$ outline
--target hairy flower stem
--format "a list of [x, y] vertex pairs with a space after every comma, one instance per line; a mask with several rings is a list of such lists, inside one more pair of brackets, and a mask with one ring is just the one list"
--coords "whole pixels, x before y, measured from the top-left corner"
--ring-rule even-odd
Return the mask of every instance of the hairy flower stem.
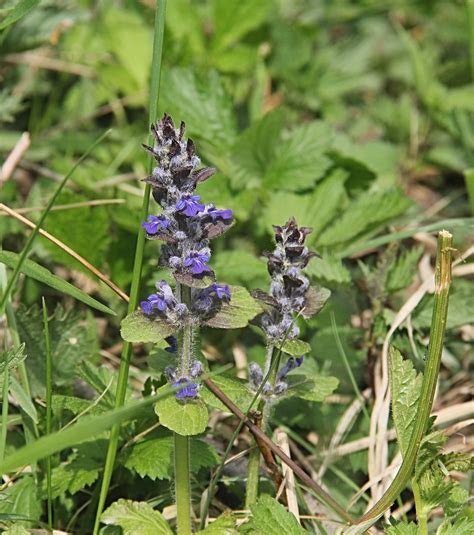
[[418, 525], [419, 535], [428, 535], [427, 518], [426, 512], [424, 511], [424, 507], [420, 488], [417, 481], [414, 476], [412, 479], [412, 489], [414, 497], [415, 502], [416, 514]]
[[[259, 478], [261, 453], [254, 438], [251, 445], [255, 446], [250, 452], [248, 460], [245, 506], [246, 510], [257, 501], [259, 489]], [[277, 355], [278, 362], [273, 363], [275, 345], [269, 345], [267, 351], [264, 370], [264, 375], [268, 374], [269, 380], [273, 386], [274, 386], [281, 356], [281, 350]], [[266, 419], [266, 404], [263, 398], [259, 401], [258, 410], [264, 415], [263, 422], [265, 428]]]
[[392, 483], [377, 503], [367, 513], [357, 520], [355, 528], [366, 529], [375, 523], [386, 510], [392, 505], [406, 485], [412, 475], [421, 443], [425, 434], [431, 412], [439, 371], [448, 309], [449, 291], [451, 284], [452, 236], [448, 231], [442, 230], [438, 236], [438, 247], [436, 261], [434, 302], [427, 358], [423, 378], [418, 409], [411, 438], [401, 466], [395, 478]]
[[[156, 121], [158, 114], [158, 100], [160, 85], [162, 52], [166, 5], [166, 0], [157, 0], [156, 5], [153, 52], [151, 71], [150, 103], [149, 120], [150, 125]], [[93, 534], [97, 535], [100, 527], [100, 519], [106, 500], [110, 484], [118, 446], [120, 426], [116, 424], [112, 429], [110, 436], [104, 469], [104, 473], [101, 488], [94, 527]], [[138, 234], [136, 246], [128, 311], [130, 313], [134, 311], [138, 304], [139, 291], [143, 260], [145, 233], [142, 229]], [[121, 408], [125, 401], [129, 370], [132, 351], [132, 344], [124, 342], [121, 358], [115, 402], [115, 408]], [[145, 189], [141, 213], [142, 218], [145, 218], [149, 210], [149, 203], [151, 187], [147, 185]], [[153, 159], [149, 158], [149, 165], [150, 171], [153, 167]]]
[[[191, 510], [190, 469], [190, 441], [189, 437], [174, 433], [174, 454], [175, 476], [175, 484], [177, 515], [177, 535], [188, 535], [192, 533]], [[178, 375], [185, 377], [189, 375], [192, 361], [192, 327], [187, 325], [180, 331], [178, 342]], [[190, 310], [191, 307], [191, 288], [177, 283], [177, 294], [178, 300], [187, 305]]]

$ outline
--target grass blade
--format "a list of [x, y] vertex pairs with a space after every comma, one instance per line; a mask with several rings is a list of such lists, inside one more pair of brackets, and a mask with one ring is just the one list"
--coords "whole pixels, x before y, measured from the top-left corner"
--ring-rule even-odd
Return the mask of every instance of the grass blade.
[[[45, 301], [43, 296], [42, 300], [43, 316], [46, 362], [46, 435], [50, 435], [52, 431], [52, 371], [53, 367], [49, 332], [48, 315]], [[48, 524], [50, 531], [52, 531], [53, 523], [52, 496], [52, 473], [51, 458], [49, 455], [46, 460], [47, 499], [47, 508]]]
[[43, 212], [35, 229], [33, 229], [21, 253], [12, 275], [9, 279], [6, 288], [1, 297], [0, 304], [0, 315], [2, 315], [4, 311], [6, 303], [17, 280], [19, 274], [35, 240], [47, 216], [67, 182], [74, 172], [89, 155], [102, 141], [109, 133], [109, 129], [97, 139], [78, 160], [76, 163], [65, 176], [52, 196]]
[[[114, 311], [108, 307], [87, 294], [73, 285], [52, 273], [46, 268], [27, 258], [20, 268], [20, 272], [64, 294], [68, 295], [93, 308], [102, 312], [112, 315], [116, 315]], [[15, 269], [18, 264], [20, 259], [20, 255], [9, 251], [0, 251], [0, 263], [4, 264], [11, 269]]]

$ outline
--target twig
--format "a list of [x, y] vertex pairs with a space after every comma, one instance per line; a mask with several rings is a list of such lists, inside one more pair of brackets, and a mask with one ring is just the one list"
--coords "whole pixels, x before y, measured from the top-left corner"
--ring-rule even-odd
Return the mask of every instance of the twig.
[[[53, 206], [50, 211], [59, 211], [87, 207], [91, 207], [107, 205], [118, 204], [123, 204], [126, 202], [125, 199], [98, 199], [94, 200], [59, 205]], [[42, 211], [44, 208], [44, 206], [37, 206], [35, 207], [18, 208], [14, 211], [18, 214], [25, 214], [38, 211]], [[0, 212], [0, 217], [8, 215], [6, 213]]]
[[24, 132], [18, 141], [15, 146], [6, 159], [1, 168], [0, 173], [0, 186], [9, 179], [20, 160], [29, 147], [31, 142], [30, 137], [28, 132]]
[[237, 416], [250, 431], [257, 440], [257, 438], [267, 445], [269, 449], [283, 461], [301, 480], [306, 485], [313, 490], [320, 500], [335, 512], [343, 519], [350, 523], [354, 522], [353, 517], [316, 483], [280, 448], [256, 425], [228, 398], [222, 390], [209, 379], [204, 379], [204, 384], [233, 414]]
[[[122, 299], [127, 302], [129, 301], [128, 295], [116, 285], [101, 272], [75, 251], [61, 241], [46, 231], [40, 228], [39, 233], [48, 239], [80, 263], [95, 275], [118, 295]], [[31, 228], [36, 230], [36, 225], [28, 219], [19, 214], [15, 211], [2, 203], [0, 203], [0, 210], [2, 210]]]

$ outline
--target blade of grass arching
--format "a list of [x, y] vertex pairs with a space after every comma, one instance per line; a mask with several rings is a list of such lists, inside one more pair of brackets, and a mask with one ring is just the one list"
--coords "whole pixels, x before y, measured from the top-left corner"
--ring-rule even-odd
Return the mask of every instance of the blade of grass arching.
[[377, 521], [394, 502], [405, 487], [413, 472], [420, 445], [426, 430], [431, 411], [434, 398], [439, 371], [445, 330], [451, 281], [452, 245], [452, 235], [443, 229], [438, 236], [438, 248], [436, 260], [434, 301], [429, 344], [420, 397], [412, 434], [408, 447], [399, 470], [391, 484], [380, 499], [369, 511], [356, 521], [355, 525], [348, 529], [346, 533], [352, 535], [362, 533]]
[[370, 423], [370, 417], [366, 408], [365, 404], [365, 400], [358, 386], [350, 366], [339, 335], [335, 318], [334, 312], [331, 311], [330, 315], [331, 319], [331, 325], [336, 342], [338, 350], [348, 374], [351, 383], [354, 390], [356, 396], [361, 403], [361, 407], [365, 417], [368, 423]]
[[[42, 298], [43, 318], [46, 361], [46, 435], [50, 435], [52, 431], [52, 366], [53, 368], [50, 340], [47, 309], [44, 297]], [[49, 530], [52, 531], [53, 523], [52, 496], [52, 477], [51, 456], [46, 457], [47, 502], [47, 517]]]
[[23, 265], [39, 232], [47, 216], [70, 177], [80, 165], [89, 155], [102, 141], [108, 134], [110, 130], [100, 136], [86, 151], [78, 160], [68, 173], [67, 173], [50, 199], [36, 226], [32, 231], [20, 255], [20, 257], [11, 277], [9, 279], [4, 292], [0, 299], [0, 316], [2, 315], [5, 309], [5, 305], [10, 296], [12, 290], [16, 282]]
[[357, 253], [396, 241], [411, 237], [416, 234], [422, 232], [437, 232], [443, 228], [449, 231], [459, 228], [467, 230], [474, 230], [474, 218], [457, 218], [444, 220], [434, 223], [428, 225], [411, 228], [381, 236], [364, 242], [354, 244], [341, 252], [336, 253], [337, 258], [345, 258]]
[[157, 395], [146, 398], [140, 401], [131, 403], [123, 407], [111, 410], [97, 416], [92, 416], [85, 418], [67, 429], [58, 431], [42, 437], [31, 443], [17, 450], [5, 459], [0, 465], [0, 473], [4, 474], [11, 472], [56, 453], [93, 438], [108, 430], [113, 426], [120, 423], [133, 420], [143, 415], [146, 408], [159, 400], [172, 394], [174, 391], [171, 387]]
[[[152, 124], [156, 122], [158, 114], [158, 102], [160, 86], [163, 42], [166, 5], [166, 0], [157, 0], [155, 16], [153, 50], [151, 72], [150, 102], [149, 107], [149, 123]], [[105, 503], [112, 475], [118, 444], [120, 427], [117, 425], [113, 427], [110, 435], [99, 499], [93, 533], [95, 535], [99, 532], [100, 520]], [[145, 233], [143, 229], [139, 229], [137, 238], [128, 312], [132, 312], [137, 308], [142, 269], [145, 238]], [[115, 406], [120, 408], [124, 404], [128, 379], [132, 346], [130, 342], [124, 342], [121, 358], [116, 394]], [[148, 183], [145, 189], [140, 219], [145, 220], [149, 210], [150, 186]], [[149, 164], [149, 171], [153, 169], [153, 160], [150, 155]], [[153, 145], [153, 139], [150, 133], [149, 144]]]

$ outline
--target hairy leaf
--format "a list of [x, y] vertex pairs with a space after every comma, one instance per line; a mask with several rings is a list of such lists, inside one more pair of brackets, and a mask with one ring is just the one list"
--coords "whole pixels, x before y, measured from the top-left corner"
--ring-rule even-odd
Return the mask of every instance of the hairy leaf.
[[[39, 520], [42, 510], [35, 481], [31, 475], [25, 475], [1, 492], [0, 509], [0, 513], [19, 514], [34, 520]], [[21, 525], [30, 527], [29, 523], [21, 522]]]
[[[159, 418], [162, 425], [179, 434], [186, 436], [199, 434], [205, 431], [208, 421], [208, 411], [204, 402], [200, 399], [189, 401], [182, 401], [178, 400], [172, 395], [158, 401], [155, 405], [155, 411]], [[157, 390], [158, 394], [164, 390], [165, 386]]]
[[273, 498], [264, 494], [259, 499], [255, 505], [251, 506], [252, 517], [249, 523], [245, 527], [246, 532], [255, 535], [280, 535], [284, 533], [287, 535], [303, 535], [309, 533], [299, 525], [293, 514], [288, 512], [284, 507]]
[[216, 328], [228, 329], [241, 328], [246, 326], [250, 320], [254, 318], [258, 313], [262, 312], [261, 306], [249, 293], [245, 288], [238, 286], [230, 286], [231, 295], [231, 299], [229, 303], [223, 303], [221, 308], [215, 316], [205, 321], [204, 325]]
[[[221, 375], [212, 378], [212, 380], [241, 410], [246, 411], [252, 401], [254, 394], [249, 389], [246, 381], [232, 377]], [[204, 386], [201, 392], [201, 396], [208, 405], [226, 412], [228, 412], [228, 408], [211, 392]]]
[[108, 525], [115, 525], [120, 526], [123, 530], [124, 535], [172, 535], [173, 533], [168, 524], [160, 512], [154, 510], [152, 506], [145, 502], [138, 502], [130, 500], [120, 499], [109, 507], [101, 516], [101, 521]]
[[337, 388], [339, 381], [336, 377], [319, 375], [314, 375], [308, 376], [301, 374], [291, 374], [286, 380], [289, 386], [288, 395], [311, 401], [321, 402]]
[[404, 456], [409, 444], [418, 407], [418, 402], [423, 378], [421, 374], [417, 374], [410, 360], [404, 360], [399, 351], [392, 346], [390, 349], [390, 377], [392, 396], [392, 409], [393, 417], [400, 449]]
[[177, 328], [159, 318], [151, 319], [146, 316], [140, 311], [135, 311], [125, 317], [121, 323], [121, 335], [124, 340], [136, 343], [140, 342], [145, 343], [149, 342], [158, 343], [175, 332]]
[[[130, 469], [135, 471], [142, 477], [148, 477], [152, 479], [172, 479], [174, 472], [173, 460], [174, 444], [173, 437], [167, 436], [165, 437], [147, 439], [133, 445], [126, 454], [125, 466]], [[215, 465], [219, 462], [219, 456], [212, 446], [198, 439], [191, 439], [191, 470], [194, 474], [202, 468], [209, 468]]]
[[280, 349], [286, 353], [293, 356], [302, 356], [307, 354], [311, 351], [311, 347], [308, 343], [298, 339], [294, 339], [290, 340], [286, 340]]

